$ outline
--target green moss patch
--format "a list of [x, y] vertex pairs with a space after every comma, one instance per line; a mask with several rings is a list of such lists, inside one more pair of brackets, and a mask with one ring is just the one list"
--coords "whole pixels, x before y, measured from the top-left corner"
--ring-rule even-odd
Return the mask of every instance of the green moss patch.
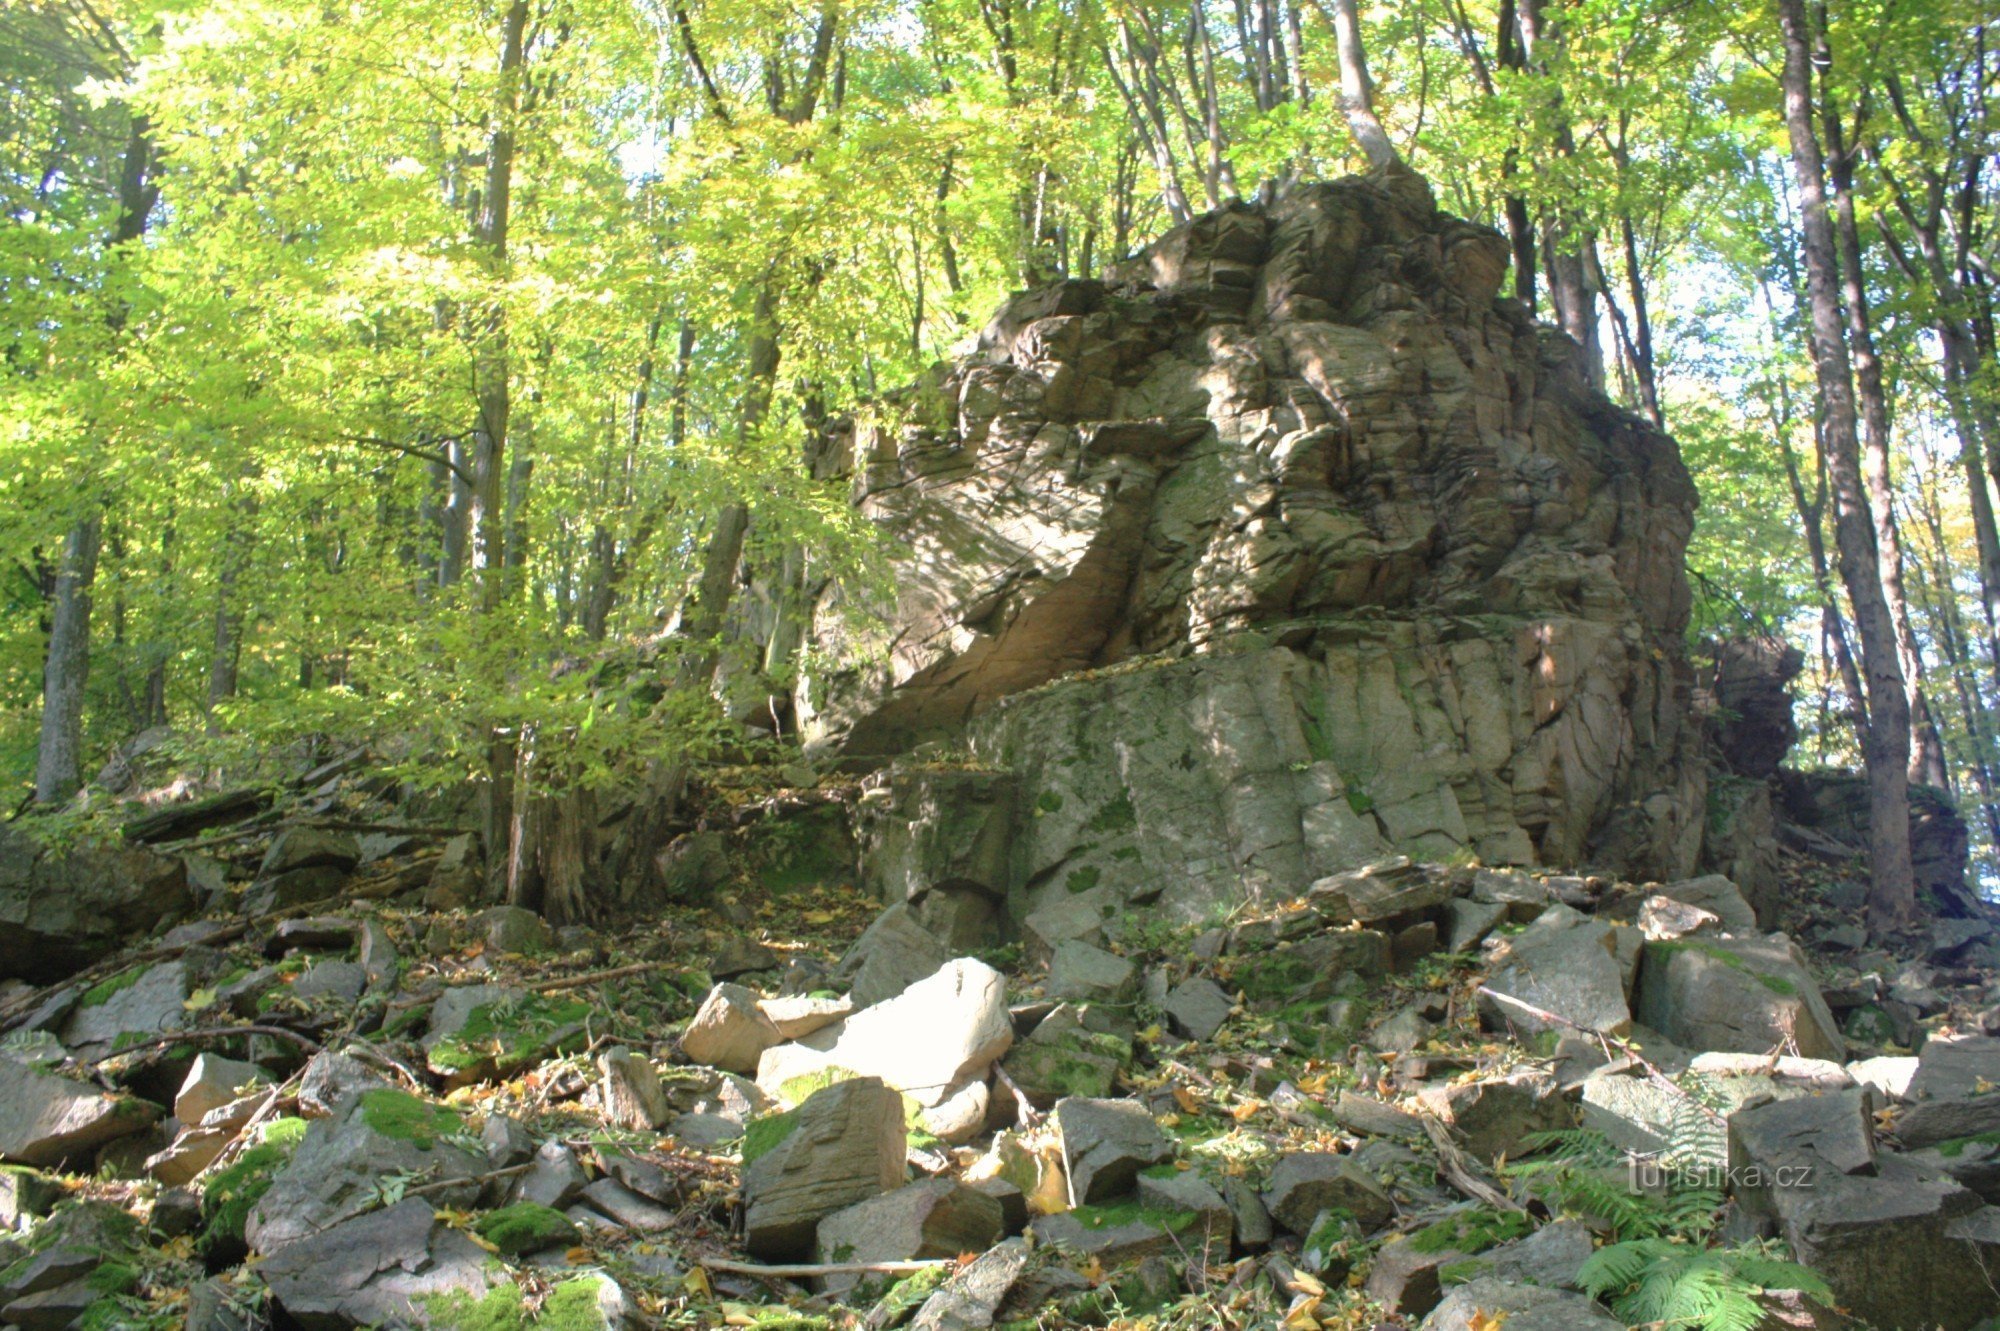
[[559, 1211], [536, 1203], [519, 1203], [486, 1214], [473, 1224], [473, 1231], [504, 1255], [513, 1256], [576, 1241], [578, 1234], [575, 1224]]
[[1949, 1140], [1939, 1143], [1936, 1148], [1942, 1156], [1949, 1158], [1957, 1158], [1962, 1156], [1968, 1147], [1975, 1145], [1987, 1145], [2000, 1147], [2000, 1130], [1987, 1132]]
[[1477, 1209], [1456, 1213], [1413, 1233], [1409, 1240], [1410, 1246], [1418, 1252], [1433, 1253], [1456, 1251], [1470, 1255], [1484, 1251], [1500, 1243], [1524, 1237], [1535, 1229], [1533, 1223], [1525, 1214]]
[[1083, 1227], [1094, 1232], [1121, 1228], [1134, 1225], [1143, 1225], [1175, 1234], [1193, 1225], [1199, 1217], [1194, 1213], [1145, 1206], [1135, 1200], [1125, 1200], [1111, 1203], [1078, 1207], [1069, 1214]]
[[462, 1292], [419, 1297], [418, 1301], [432, 1326], [457, 1331], [603, 1331], [606, 1324], [598, 1303], [602, 1277], [592, 1274], [564, 1281], [553, 1288], [536, 1311], [530, 1312], [521, 1289], [509, 1283], [500, 1284], [477, 1298]]
[[741, 1151], [741, 1164], [746, 1167], [781, 1144], [797, 1126], [798, 1111], [794, 1109], [766, 1115], [753, 1119], [746, 1125]]
[[406, 1092], [384, 1088], [364, 1092], [360, 1099], [361, 1117], [369, 1129], [382, 1135], [411, 1142], [422, 1150], [429, 1150], [441, 1139], [464, 1132], [463, 1120], [451, 1110], [432, 1104]]
[[290, 1159], [307, 1126], [303, 1119], [279, 1119], [266, 1127], [261, 1143], [246, 1150], [236, 1161], [211, 1177], [205, 1187], [202, 1202], [202, 1227], [196, 1236], [195, 1251], [214, 1267], [240, 1260], [245, 1251], [244, 1226], [249, 1213], [270, 1187], [279, 1169]]
[[145, 973], [143, 968], [135, 967], [108, 978], [86, 990], [79, 1002], [79, 1007], [88, 1008], [102, 1006], [118, 994], [136, 985]]

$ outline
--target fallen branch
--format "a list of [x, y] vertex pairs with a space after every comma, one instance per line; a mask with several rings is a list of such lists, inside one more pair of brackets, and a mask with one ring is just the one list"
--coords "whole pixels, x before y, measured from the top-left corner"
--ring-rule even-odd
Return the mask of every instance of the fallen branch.
[[529, 986], [534, 993], [548, 993], [595, 983], [659, 970], [676, 969], [676, 964], [662, 961], [632, 964], [564, 978]]
[[1515, 997], [1500, 993], [1482, 985], [1475, 991], [1503, 1006], [1517, 1009], [1539, 1020], [1562, 1026], [1597, 1040], [1609, 1059], [1610, 1050], [1615, 1047], [1620, 1055], [1630, 1059], [1644, 1071], [1650, 1081], [1689, 1103], [1714, 1122], [1723, 1122], [1723, 1116], [1687, 1092], [1640, 1052], [1634, 1043], [1622, 1037], [1608, 1035]]
[[958, 1263], [953, 1259], [922, 1259], [845, 1263], [761, 1265], [716, 1258], [701, 1258], [698, 1264], [707, 1269], [724, 1273], [760, 1277], [791, 1279], [844, 1275], [881, 1274], [907, 1274], [925, 1270], [952, 1267]]
[[201, 1028], [170, 1033], [133, 1043], [90, 1060], [85, 1066], [93, 1066], [146, 1049], [169, 1046], [180, 1043], [199, 1042], [252, 1035], [263, 1035], [290, 1041], [310, 1054], [319, 1053], [322, 1047], [312, 1039], [286, 1028], [262, 1025], [245, 1025], [229, 1027]]
[[516, 1176], [530, 1171], [536, 1167], [534, 1161], [473, 1176], [440, 1180], [420, 1185], [408, 1187], [404, 1190], [404, 1196], [417, 1195], [474, 1185], [483, 1185], [488, 1182]]
[[1418, 1118], [1439, 1156], [1440, 1172], [1465, 1196], [1495, 1209], [1525, 1213], [1526, 1208], [1501, 1192], [1479, 1176], [1471, 1167], [1464, 1153], [1451, 1138], [1445, 1126], [1430, 1115], [1419, 1113]]
[[994, 1063], [993, 1069], [997, 1079], [1012, 1095], [1016, 1102], [1019, 1127], [1032, 1128], [1039, 1123], [1041, 1116], [1022, 1089], [1000, 1064]]

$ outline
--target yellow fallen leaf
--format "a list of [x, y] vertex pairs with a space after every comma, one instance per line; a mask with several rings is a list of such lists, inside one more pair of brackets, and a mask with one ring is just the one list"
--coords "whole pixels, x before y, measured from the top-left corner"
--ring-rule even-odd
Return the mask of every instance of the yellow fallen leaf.
[[1468, 1331], [1498, 1331], [1508, 1317], [1508, 1313], [1504, 1311], [1490, 1312], [1483, 1309], [1475, 1308], [1468, 1322]]
[[1326, 1292], [1324, 1285], [1314, 1276], [1309, 1273], [1294, 1269], [1290, 1279], [1286, 1281], [1286, 1288], [1290, 1293], [1312, 1296], [1324, 1296]]
[[1203, 1103], [1198, 1096], [1185, 1086], [1174, 1086], [1172, 1094], [1176, 1103], [1183, 1112], [1190, 1114], [1198, 1114]]
[[683, 1277], [682, 1286], [687, 1292], [698, 1297], [709, 1297], [712, 1293], [712, 1287], [704, 1267], [695, 1266]]
[[1249, 1099], [1241, 1102], [1231, 1108], [1230, 1113], [1233, 1119], [1239, 1123], [1246, 1122], [1266, 1107], [1263, 1101], [1255, 1099]]

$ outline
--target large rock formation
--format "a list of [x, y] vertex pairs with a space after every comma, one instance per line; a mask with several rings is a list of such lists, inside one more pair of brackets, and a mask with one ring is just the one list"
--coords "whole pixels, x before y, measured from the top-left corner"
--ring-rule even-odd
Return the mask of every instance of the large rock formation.
[[[1066, 281], [1014, 296], [985, 330], [978, 348], [888, 415], [856, 422], [844, 454], [858, 503], [897, 551], [891, 589], [870, 601], [850, 587], [829, 587], [814, 611], [817, 643], [852, 668], [808, 681], [798, 711], [810, 739], [856, 758], [891, 758], [928, 739], [955, 739], [1014, 780], [958, 784], [936, 816], [965, 820], [964, 799], [1001, 801], [974, 820], [1010, 826], [1004, 882], [986, 884], [1018, 916], [1057, 903], [1069, 911], [1151, 900], [1192, 918], [1249, 895], [1279, 896], [1390, 851], [1516, 864], [1594, 864], [1671, 879], [1692, 870], [1701, 845], [1706, 769], [1688, 703], [1684, 553], [1696, 497], [1672, 439], [1615, 407], [1587, 383], [1576, 347], [1497, 294], [1507, 258], [1500, 235], [1439, 213], [1423, 181], [1401, 172], [1302, 187], [1270, 206], [1235, 205], [1177, 228], [1104, 281]], [[903, 859], [895, 895], [926, 890]]]

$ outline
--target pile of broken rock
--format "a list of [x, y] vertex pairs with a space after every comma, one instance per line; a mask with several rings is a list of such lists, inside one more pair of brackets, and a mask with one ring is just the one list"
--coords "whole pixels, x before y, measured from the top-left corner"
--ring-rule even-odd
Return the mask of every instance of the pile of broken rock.
[[[1309, 1325], [1344, 1298], [1445, 1331], [1508, 1319], [1511, 1331], [1619, 1326], [1578, 1275], [1613, 1224], [1521, 1161], [1583, 1135], [1657, 1164], [1668, 1184], [1727, 1188], [1726, 1239], [1777, 1238], [1829, 1283], [1842, 1310], [1877, 1327], [1967, 1327], [2000, 1309], [1988, 1271], [2000, 1254], [2000, 1038], [1951, 1030], [1946, 966], [1821, 986], [1822, 964], [1758, 918], [1725, 878], [1645, 886], [1397, 861], [1321, 880], [1301, 899], [1221, 928], [1116, 944], [1099, 933], [1027, 938], [1028, 958], [953, 956], [898, 908], [883, 915], [829, 971], [760, 947], [725, 948], [676, 1038], [611, 1044], [593, 1007], [509, 970], [462, 984], [416, 979], [381, 921], [340, 915], [288, 919], [254, 941], [262, 966], [224, 965], [197, 946], [44, 1000], [0, 1055], [0, 1222], [0, 1323], [26, 1328], [186, 1325], [200, 1331], [261, 1327], [757, 1325], [965, 1328], [1099, 1324], [1192, 1299]], [[304, 1059], [278, 1025], [245, 1026], [242, 1061], [203, 1051], [169, 1089], [114, 1081], [136, 1031], [191, 1037], [236, 1013], [255, 1019], [274, 983], [381, 1010], [367, 1038], [349, 1028]], [[558, 957], [561, 940], [528, 913], [501, 907], [458, 922], [492, 958]], [[1930, 1036], [1913, 1053], [1881, 1053], [1854, 1033], [1896, 1003]]]

